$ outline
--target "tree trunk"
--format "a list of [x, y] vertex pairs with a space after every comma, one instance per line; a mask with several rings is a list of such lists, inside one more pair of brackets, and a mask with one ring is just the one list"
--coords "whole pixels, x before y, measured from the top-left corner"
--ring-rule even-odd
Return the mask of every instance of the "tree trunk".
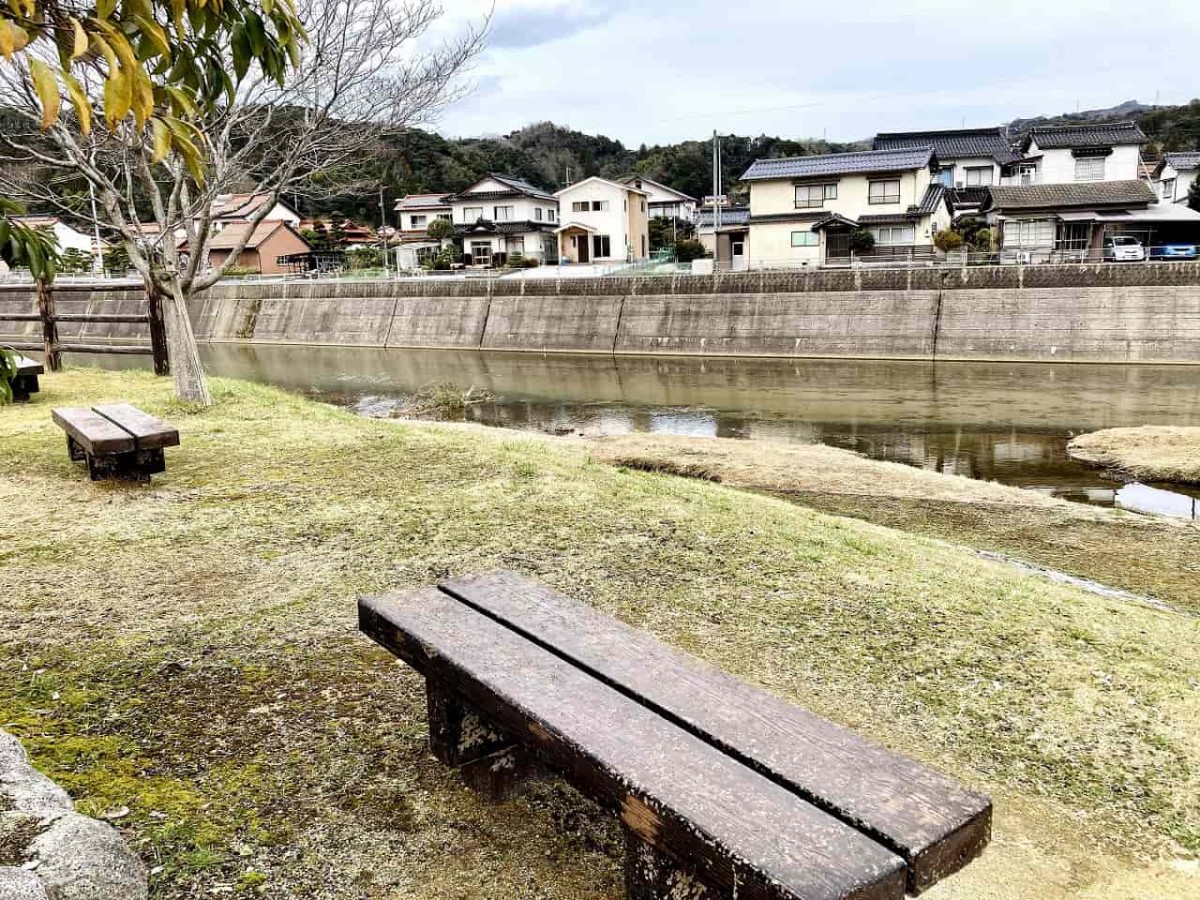
[[[213, 405], [200, 359], [197, 343], [187, 310], [186, 299], [178, 283], [173, 281], [169, 294], [164, 299], [167, 346], [170, 369], [175, 381], [177, 396], [182, 399], [208, 406]], [[153, 286], [148, 286], [147, 290], [154, 290]]]

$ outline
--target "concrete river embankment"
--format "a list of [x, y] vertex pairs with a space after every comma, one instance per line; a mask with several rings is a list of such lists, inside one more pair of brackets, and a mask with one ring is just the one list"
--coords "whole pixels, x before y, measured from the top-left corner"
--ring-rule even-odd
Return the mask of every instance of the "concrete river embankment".
[[[655, 278], [445, 280], [430, 278], [399, 281], [227, 282], [197, 298], [191, 314], [202, 341], [582, 353], [720, 356], [1200, 363], [1200, 263], [1158, 263], [946, 269], [761, 272]], [[59, 311], [123, 312], [136, 310], [140, 294], [135, 289], [75, 288], [59, 292]], [[88, 339], [132, 338], [140, 334], [140, 326], [101, 324], [75, 327]], [[28, 289], [0, 288], [0, 307], [34, 308]], [[6, 325], [7, 330], [33, 336], [39, 325]]]

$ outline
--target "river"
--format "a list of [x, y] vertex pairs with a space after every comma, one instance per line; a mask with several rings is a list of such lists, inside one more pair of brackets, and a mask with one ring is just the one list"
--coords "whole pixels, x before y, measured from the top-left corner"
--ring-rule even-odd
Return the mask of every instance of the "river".
[[[821, 443], [854, 450], [870, 457], [1032, 489], [1074, 501], [1192, 519], [1200, 518], [1200, 490], [1174, 486], [1116, 483], [1066, 456], [1070, 436], [1107, 427], [1147, 425], [1200, 425], [1200, 368], [1183, 366], [978, 363], [835, 360], [706, 359], [687, 357], [626, 357], [231, 344], [201, 346], [207, 369], [213, 373], [268, 383], [362, 411], [382, 408], [435, 381], [488, 390], [495, 400], [468, 407], [466, 418], [489, 425], [563, 433], [616, 434], [638, 431]], [[127, 357], [92, 357], [87, 362], [116, 366], [136, 364]]]

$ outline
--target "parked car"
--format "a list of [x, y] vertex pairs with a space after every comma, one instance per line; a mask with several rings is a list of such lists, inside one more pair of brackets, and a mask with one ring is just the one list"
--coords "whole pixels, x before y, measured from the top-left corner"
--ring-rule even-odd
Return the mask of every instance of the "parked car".
[[1194, 244], [1169, 244], [1150, 248], [1150, 259], [1163, 261], [1176, 260], [1195, 260], [1200, 259], [1200, 247]]
[[1117, 235], [1104, 238], [1103, 251], [1104, 260], [1112, 262], [1142, 261], [1146, 259], [1145, 249], [1140, 241], [1134, 237], [1123, 235]]

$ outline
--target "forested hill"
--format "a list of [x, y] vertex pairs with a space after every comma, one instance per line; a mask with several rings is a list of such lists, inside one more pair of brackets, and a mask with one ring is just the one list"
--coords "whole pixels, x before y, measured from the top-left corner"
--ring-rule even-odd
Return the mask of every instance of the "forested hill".
[[[487, 172], [498, 172], [525, 179], [546, 189], [557, 190], [572, 182], [593, 175], [614, 178], [636, 172], [699, 198], [712, 192], [711, 141], [689, 141], [676, 144], [628, 149], [619, 141], [602, 136], [593, 136], [545, 122], [529, 126], [502, 137], [449, 140], [435, 134], [415, 130], [392, 142], [378, 158], [381, 180], [394, 197], [414, 192], [462, 190]], [[835, 152], [866, 147], [865, 143], [840, 144], [814, 140], [787, 140], [776, 137], [727, 136], [722, 141], [726, 186], [737, 180], [755, 158]]]
[[[392, 198], [415, 192], [462, 190], [489, 171], [517, 176], [549, 190], [557, 190], [571, 182], [592, 175], [615, 177], [636, 172], [699, 198], [712, 193], [711, 143], [708, 139], [630, 149], [619, 141], [542, 122], [500, 137], [447, 139], [433, 133], [414, 130], [391, 142], [370, 165]], [[1146, 152], [1152, 156], [1166, 150], [1200, 149], [1200, 99], [1186, 105], [1153, 107], [1132, 100], [1110, 108], [1017, 120], [1008, 125], [1014, 135], [1034, 124], [1068, 124], [1074, 122], [1137, 120], [1152, 142]], [[869, 148], [869, 139], [849, 144], [765, 136], [726, 136], [722, 141], [726, 190], [730, 188], [755, 158], [837, 152]], [[334, 211], [375, 221], [378, 209], [370, 196], [363, 199], [337, 198], [324, 212]]]

